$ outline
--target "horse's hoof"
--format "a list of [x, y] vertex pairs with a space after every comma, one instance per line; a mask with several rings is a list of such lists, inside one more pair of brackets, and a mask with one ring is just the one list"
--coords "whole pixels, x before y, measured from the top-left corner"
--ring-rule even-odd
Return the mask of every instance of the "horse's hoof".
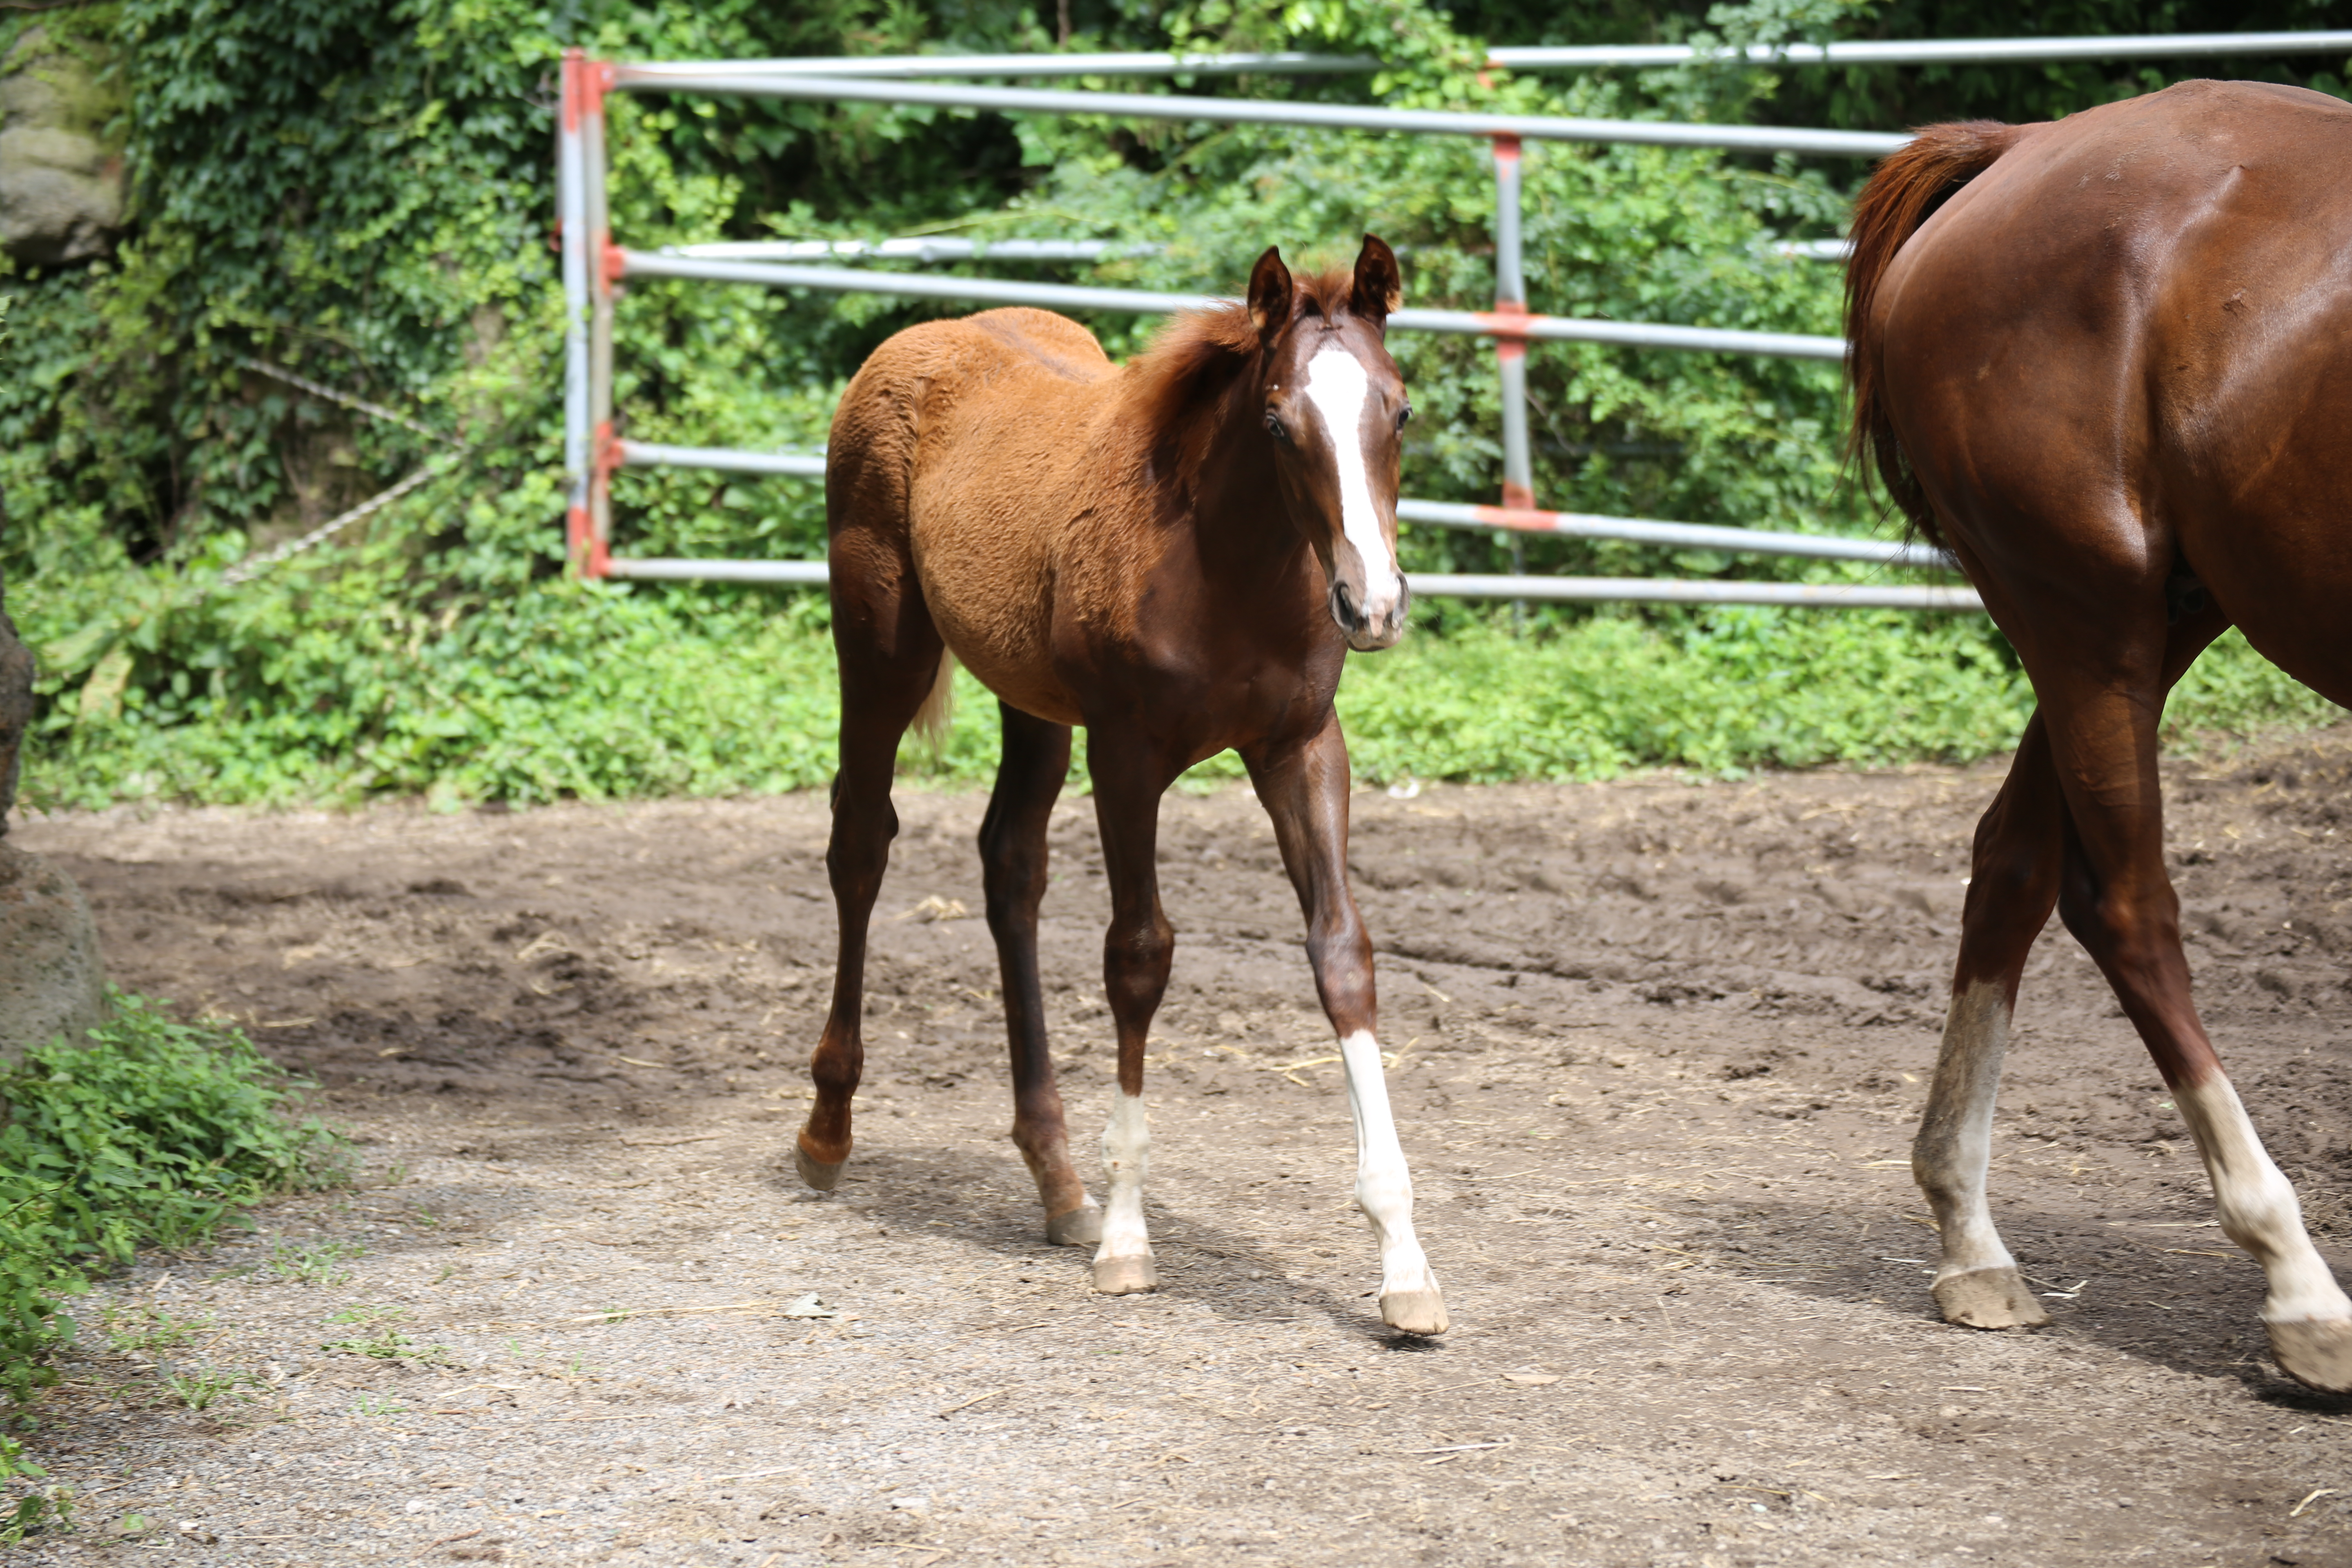
[[1098, 1258], [1092, 1265], [1093, 1288], [1097, 1294], [1120, 1295], [1155, 1292], [1158, 1288], [1154, 1260], [1150, 1256]]
[[1102, 1212], [1098, 1205], [1090, 1200], [1079, 1207], [1047, 1218], [1046, 1236], [1049, 1244], [1058, 1246], [1098, 1246], [1102, 1237]]
[[1383, 1293], [1378, 1300], [1385, 1324], [1404, 1332], [1426, 1336], [1443, 1335], [1449, 1328], [1449, 1320], [1439, 1289], [1431, 1288]]
[[2266, 1324], [2273, 1354], [2283, 1372], [2300, 1384], [2329, 1394], [2352, 1394], [2352, 1320], [2305, 1320]]
[[1931, 1291], [1945, 1321], [1955, 1325], [1989, 1330], [2045, 1326], [2051, 1319], [2014, 1267], [1998, 1267], [1968, 1271], [1937, 1279]]
[[797, 1173], [807, 1186], [820, 1192], [830, 1192], [836, 1189], [847, 1161], [826, 1163], [813, 1158], [804, 1142], [796, 1142], [794, 1153]]

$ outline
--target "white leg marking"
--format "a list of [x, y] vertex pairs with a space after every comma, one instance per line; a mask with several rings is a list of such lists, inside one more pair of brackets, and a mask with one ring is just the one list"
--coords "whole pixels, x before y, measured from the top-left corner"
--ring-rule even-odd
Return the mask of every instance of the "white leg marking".
[[1381, 520], [1372, 498], [1362, 424], [1370, 379], [1361, 363], [1342, 348], [1333, 346], [1322, 349], [1308, 361], [1303, 393], [1322, 417], [1335, 453], [1341, 495], [1342, 530], [1364, 565], [1366, 579], [1362, 613], [1374, 626], [1383, 623], [1395, 608], [1403, 589], [1395, 554], [1382, 535]]
[[1413, 1229], [1412, 1184], [1394, 1126], [1385, 1086], [1381, 1051], [1371, 1032], [1359, 1030], [1339, 1041], [1360, 1152], [1355, 1198], [1375, 1231], [1382, 1257], [1382, 1295], [1438, 1289]]
[[1104, 1134], [1103, 1148], [1109, 1198], [1102, 1222], [1102, 1237], [1096, 1258], [1097, 1264], [1115, 1258], [1148, 1258], [1151, 1256], [1142, 1203], [1143, 1184], [1148, 1172], [1150, 1136], [1143, 1099], [1115, 1089], [1111, 1113]]
[[1992, 1120], [2011, 1017], [2000, 985], [1980, 981], [1953, 997], [1929, 1098], [1914, 1146], [1913, 1173], [1934, 1211], [1941, 1234], [1941, 1259], [1937, 1279], [1983, 1269], [2014, 1268], [2014, 1260], [1999, 1236], [1989, 1211], [1985, 1190]]
[[2269, 1289], [2261, 1314], [2266, 1323], [2352, 1321], [2352, 1305], [2309, 1240], [2294, 1188], [2269, 1157], [2229, 1079], [2218, 1077], [2208, 1083], [2177, 1090], [2174, 1099], [2202, 1157], [2216, 1195], [2218, 1215], [2225, 1234], [2262, 1264]]

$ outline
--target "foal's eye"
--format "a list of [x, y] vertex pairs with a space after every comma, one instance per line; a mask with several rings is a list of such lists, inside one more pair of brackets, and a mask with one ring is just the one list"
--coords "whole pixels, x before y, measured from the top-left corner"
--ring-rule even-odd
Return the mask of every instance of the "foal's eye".
[[1409, 402], [1400, 409], [1396, 421], [1397, 427], [1401, 431], [1412, 416], [1412, 409]]
[[1265, 417], [1265, 424], [1269, 434], [1276, 440], [1286, 444], [1290, 438], [1288, 431], [1277, 413], [1272, 409], [1267, 409]]

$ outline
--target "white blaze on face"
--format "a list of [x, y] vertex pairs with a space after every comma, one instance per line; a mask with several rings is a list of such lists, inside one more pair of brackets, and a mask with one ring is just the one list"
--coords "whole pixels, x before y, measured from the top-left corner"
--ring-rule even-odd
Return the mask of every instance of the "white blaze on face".
[[1362, 363], [1341, 347], [1325, 346], [1308, 361], [1303, 394], [1324, 422], [1336, 459], [1340, 493], [1342, 531], [1364, 565], [1365, 585], [1360, 611], [1374, 625], [1383, 620], [1396, 605], [1403, 590], [1394, 552], [1382, 536], [1380, 514], [1371, 493], [1364, 416], [1370, 395], [1370, 379]]

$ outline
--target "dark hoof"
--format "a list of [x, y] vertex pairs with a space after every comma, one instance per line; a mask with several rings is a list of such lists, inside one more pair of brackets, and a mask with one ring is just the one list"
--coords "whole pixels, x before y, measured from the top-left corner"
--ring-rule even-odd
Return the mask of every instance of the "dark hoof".
[[1098, 1205], [1089, 1201], [1081, 1206], [1060, 1215], [1049, 1216], [1046, 1222], [1046, 1237], [1049, 1244], [1058, 1246], [1098, 1246], [1102, 1237], [1102, 1212]]
[[1943, 1278], [1935, 1283], [1931, 1291], [1945, 1321], [1956, 1325], [1990, 1330], [2046, 1326], [2051, 1319], [2014, 1267], [1979, 1269]]
[[807, 1186], [820, 1192], [832, 1192], [838, 1184], [847, 1161], [824, 1163], [812, 1157], [804, 1142], [795, 1142], [795, 1164], [798, 1174]]
[[2273, 1352], [2283, 1372], [2300, 1384], [2329, 1394], [2352, 1394], [2352, 1321], [2340, 1320], [2305, 1321], [2267, 1323]]

